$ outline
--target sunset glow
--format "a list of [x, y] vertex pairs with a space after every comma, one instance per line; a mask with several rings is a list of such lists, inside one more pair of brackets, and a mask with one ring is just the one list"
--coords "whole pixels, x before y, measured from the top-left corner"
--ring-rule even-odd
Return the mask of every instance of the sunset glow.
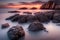
[[36, 9], [41, 9], [39, 8], [43, 5], [41, 4], [34, 4], [26, 5], [20, 4], [22, 5], [18, 5], [10, 6], [12, 5], [8, 6], [8, 5], [5, 7], [12, 8], [21, 8], [25, 7], [29, 9], [33, 7], [38, 8]]

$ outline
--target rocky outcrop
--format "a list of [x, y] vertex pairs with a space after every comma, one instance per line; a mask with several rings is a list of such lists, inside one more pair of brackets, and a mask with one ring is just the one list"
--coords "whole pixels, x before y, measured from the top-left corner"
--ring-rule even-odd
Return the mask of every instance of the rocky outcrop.
[[34, 22], [30, 24], [28, 28], [29, 31], [38, 31], [45, 30], [45, 28], [42, 23], [38, 22]]
[[40, 9], [55, 9], [56, 3], [52, 1], [48, 1], [48, 2], [42, 5]]
[[8, 37], [12, 40], [18, 40], [20, 38], [25, 36], [25, 33], [22, 27], [23, 26], [12, 26], [14, 27], [10, 28], [8, 32], [7, 31]]
[[4, 23], [6, 24], [2, 24], [2, 29], [7, 28], [10, 26], [8, 23]]
[[48, 12], [40, 13], [41, 12], [33, 13], [36, 15], [22, 15], [16, 14], [8, 18], [5, 19], [7, 20], [11, 20], [13, 22], [24, 23], [37, 21], [44, 22], [50, 22], [48, 21], [52, 20], [54, 13], [55, 12], [50, 11], [52, 12]]
[[53, 17], [53, 22], [56, 23], [60, 23], [60, 13], [55, 13]]

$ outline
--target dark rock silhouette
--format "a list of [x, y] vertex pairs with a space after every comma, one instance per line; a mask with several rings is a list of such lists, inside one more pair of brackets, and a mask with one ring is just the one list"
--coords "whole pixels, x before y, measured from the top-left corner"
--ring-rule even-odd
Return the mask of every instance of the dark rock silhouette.
[[52, 1], [48, 1], [48, 2], [42, 5], [40, 9], [55, 9], [56, 3]]
[[8, 23], [4, 23], [6, 24], [2, 24], [2, 29], [7, 28], [10, 26]]
[[8, 32], [7, 31], [8, 37], [12, 40], [18, 40], [20, 38], [25, 36], [25, 33], [22, 27], [23, 26], [12, 26], [14, 27], [10, 28]]
[[45, 30], [45, 28], [42, 23], [38, 22], [34, 22], [30, 24], [28, 28], [29, 31], [38, 31]]
[[60, 5], [58, 3], [55, 7], [55, 10], [60, 10]]
[[28, 14], [26, 15], [31, 14], [32, 16], [32, 12], [23, 12], [23, 14]]
[[8, 13], [21, 13], [18, 11], [8, 11]]
[[31, 10], [33, 10], [38, 9], [36, 7], [32, 7]]
[[24, 10], [29, 9], [25, 7], [21, 7], [23, 8], [19, 8], [19, 10]]

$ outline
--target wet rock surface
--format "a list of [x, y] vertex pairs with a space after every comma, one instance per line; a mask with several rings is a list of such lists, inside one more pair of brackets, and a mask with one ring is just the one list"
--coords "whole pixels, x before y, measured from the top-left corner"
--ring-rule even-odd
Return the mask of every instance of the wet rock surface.
[[12, 40], [19, 40], [20, 38], [25, 36], [25, 33], [22, 27], [23, 26], [12, 26], [14, 27], [10, 28], [8, 32], [7, 31], [8, 37]]
[[55, 13], [53, 17], [53, 20], [51, 20], [55, 23], [60, 23], [60, 13]]
[[4, 23], [6, 24], [2, 24], [2, 29], [7, 28], [10, 26], [8, 23]]
[[28, 28], [29, 31], [38, 31], [45, 30], [45, 27], [43, 26], [44, 25], [39, 22], [34, 22], [30, 24]]

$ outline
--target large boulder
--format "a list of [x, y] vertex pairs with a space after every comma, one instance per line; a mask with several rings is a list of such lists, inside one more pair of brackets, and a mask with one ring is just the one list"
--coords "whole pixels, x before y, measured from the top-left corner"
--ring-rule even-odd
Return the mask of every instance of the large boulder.
[[22, 27], [23, 26], [12, 26], [14, 27], [10, 28], [8, 32], [7, 31], [8, 37], [12, 40], [17, 40], [22, 37], [24, 37], [25, 33]]
[[35, 15], [40, 22], [49, 22], [51, 19], [52, 21], [52, 19], [54, 12], [46, 12], [42, 13], [36, 13], [36, 15]]
[[40, 14], [36, 14], [36, 16], [40, 22], [45, 22], [49, 21], [48, 17], [44, 14], [42, 13], [38, 13]]
[[45, 28], [42, 23], [38, 22], [34, 22], [30, 24], [28, 28], [29, 31], [36, 31], [45, 30]]
[[56, 23], [60, 23], [60, 13], [55, 13], [53, 17], [53, 22]]
[[2, 24], [2, 29], [7, 28], [10, 26], [8, 23], [4, 23], [6, 24]]

